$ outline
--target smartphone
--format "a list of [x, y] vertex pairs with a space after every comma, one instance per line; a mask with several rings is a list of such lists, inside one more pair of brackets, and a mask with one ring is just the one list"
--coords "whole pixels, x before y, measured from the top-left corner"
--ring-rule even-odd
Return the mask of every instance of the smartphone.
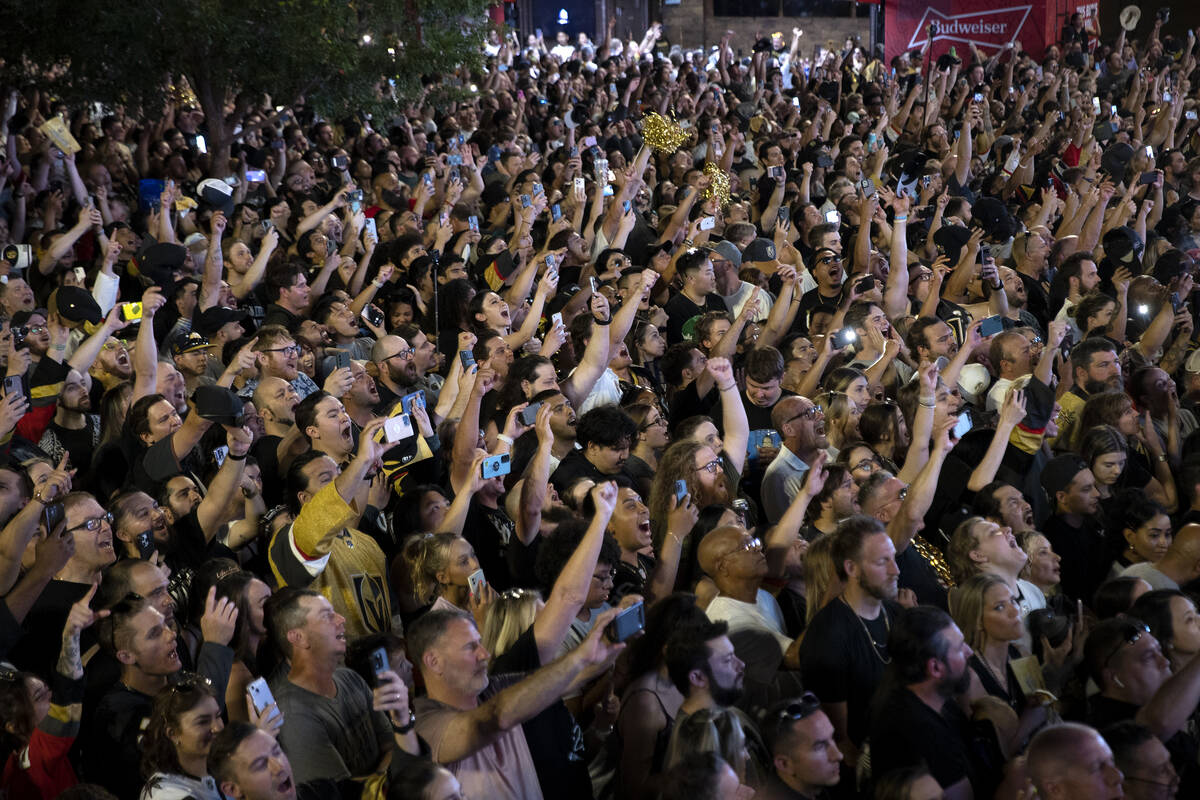
[[1100, 113], [1101, 105], [1099, 97], [1093, 95], [1092, 102], [1092, 106], [1094, 115], [1098, 116]]
[[436, 153], [436, 148], [434, 142], [430, 141], [427, 141], [426, 146], [426, 156], [434, 156]]
[[1152, 170], [1152, 171], [1143, 172], [1138, 181], [1138, 185], [1150, 185], [1155, 183], [1157, 179], [1157, 172]]
[[532, 193], [535, 197], [544, 194], [544, 190], [543, 185], [539, 182], [534, 182], [532, 188]]
[[393, 443], [414, 436], [414, 430], [410, 415], [406, 413], [386, 418], [383, 425], [386, 443]]
[[1162, 96], [1163, 102], [1168, 102], [1168, 103], [1172, 101], [1172, 96], [1170, 92], [1163, 90]]
[[[247, 691], [257, 714], [261, 715], [269, 706], [275, 704], [275, 700], [270, 690], [265, 678], [260, 677], [250, 683], [247, 687]], [[276, 715], [281, 713], [276, 705], [275, 713], [270, 717], [274, 719]]]
[[554, 271], [558, 268], [555, 262], [555, 257], [552, 253], [545, 256], [544, 262], [548, 272]]
[[519, 200], [522, 207], [527, 208], [531, 207], [532, 203], [532, 198], [528, 194], [523, 194], [519, 196]]
[[986, 262], [992, 258], [991, 248], [987, 245], [981, 245], [979, 252], [979, 261], [981, 264]]
[[869, 178], [864, 178], [860, 180], [859, 185], [864, 197], [870, 197], [876, 194], [877, 190], [873, 179]]
[[364, 221], [364, 229], [374, 237], [378, 242], [377, 224], [375, 218], [366, 218]]
[[590, 287], [592, 294], [599, 294], [599, 286], [598, 282], [594, 276], [589, 276]]
[[984, 102], [984, 96], [982, 92], [975, 92], [973, 96], [973, 102], [976, 104], [980, 104]]
[[424, 409], [425, 407], [424, 391], [417, 391], [406, 395], [401, 398], [401, 406], [405, 414], [412, 414], [414, 406]]
[[715, 217], [706, 217], [700, 220], [699, 231], [705, 231], [712, 230], [715, 226]]
[[835, 210], [831, 210], [826, 212], [825, 217], [827, 223], [836, 225], [840, 223], [840, 218], [838, 212]]
[[1184, 115], [1186, 120], [1193, 121], [1197, 120], [1198, 116], [1196, 110], [1187, 110]]
[[207, 145], [205, 137], [202, 135], [197, 135], [196, 140], [196, 149], [199, 153], [204, 154], [208, 154]]
[[345, 170], [348, 166], [348, 156], [341, 155], [339, 156], [333, 156], [330, 160], [330, 165], [336, 170]]
[[141, 302], [132, 302], [128, 303], [122, 303], [120, 307], [120, 316], [123, 321], [132, 322], [140, 321], [143, 317], [143, 307]]
[[556, 222], [560, 221], [562, 217], [562, 213], [560, 204], [556, 203], [551, 206], [551, 211], [552, 221]]
[[585, 192], [585, 182], [584, 178], [580, 177], [576, 177], [574, 180], [574, 189], [577, 194], [581, 194]]
[[382, 672], [390, 671], [390, 666], [386, 648], [380, 647], [371, 652], [369, 657], [371, 670], [377, 680]]
[[596, 136], [586, 136], [582, 141], [583, 146], [587, 148], [591, 148], [596, 146]]
[[995, 335], [1003, 331], [1004, 327], [1003, 317], [999, 315], [995, 315], [985, 319], [981, 322], [979, 330], [981, 337], [987, 337]]
[[265, 183], [267, 178], [265, 171], [261, 170], [246, 170], [246, 179], [248, 183]]
[[348, 350], [333, 350], [334, 362], [334, 370], [344, 368], [349, 369], [351, 366], [351, 359]]
[[448, 166], [461, 166], [463, 162], [462, 156], [459, 154], [451, 154], [447, 156], [447, 162], [446, 162]]
[[65, 508], [61, 502], [54, 502], [46, 505], [43, 511], [43, 520], [48, 534], [52, 533], [62, 522], [65, 517]]
[[384, 317], [383, 312], [371, 305], [367, 305], [362, 310], [361, 315], [367, 322], [376, 327], [382, 326], [384, 322]]
[[1170, 302], [1174, 311], [1178, 312], [1183, 305], [1183, 301], [1178, 292], [1173, 292], [1170, 296]]
[[967, 413], [959, 413], [953, 434], [956, 439], [960, 439], [971, 430], [972, 426], [971, 419]]
[[433, 176], [429, 173], [423, 173], [422, 178], [424, 182], [428, 188], [433, 188]]
[[781, 180], [785, 179], [786, 175], [785, 169], [781, 166], [772, 166], [768, 168], [768, 176], [777, 179]]
[[4, 395], [6, 396], [14, 394], [24, 395], [23, 379], [21, 375], [15, 376], [6, 376], [3, 381]]
[[518, 418], [522, 425], [531, 426], [535, 425], [537, 414], [543, 403], [539, 402], [530, 404], [518, 414]]
[[606, 629], [606, 636], [615, 643], [622, 643], [643, 630], [645, 625], [644, 605], [641, 601], [618, 613]]
[[790, 212], [788, 207], [781, 205], [777, 210], [777, 223], [785, 226], [790, 223]]
[[552, 327], [563, 327], [563, 319], [561, 313], [554, 313], [551, 317], [551, 321]]
[[213, 460], [217, 463], [218, 467], [223, 467], [223, 466], [228, 455], [228, 445], [222, 445], [213, 449], [212, 454]]
[[856, 291], [861, 293], [873, 290], [876, 286], [877, 282], [875, 276], [868, 275], [860, 280], [855, 286]]
[[678, 479], [675, 483], [675, 494], [677, 505], [682, 504], [684, 499], [688, 493], [688, 488], [686, 480], [682, 479]]
[[631, 210], [631, 201], [625, 200], [622, 205], [623, 209], [623, 214], [629, 214]]
[[1144, 152], [1147, 158], [1154, 159], [1154, 153], [1153, 146], [1147, 144], [1144, 148]]
[[939, 373], [943, 371], [949, 364], [949, 359], [944, 356], [939, 356], [934, 363], [936, 369]]
[[472, 352], [468, 350], [459, 351], [460, 360], [462, 364], [464, 371], [469, 371], [472, 366], [476, 363]]
[[491, 456], [484, 459], [481, 465], [481, 477], [485, 480], [509, 474], [511, 471], [511, 462], [509, 453], [502, 453], [495, 456]]
[[478, 217], [475, 215], [471, 215], [468, 219], [469, 229], [473, 232], [479, 232], [479, 226]]
[[833, 335], [833, 343], [836, 348], [843, 348], [851, 344], [857, 340], [857, 336], [855, 332], [852, 328], [844, 328]]
[[151, 530], [147, 530], [139, 533], [135, 537], [135, 546], [142, 561], [149, 561], [156, 549]]
[[487, 583], [482, 569], [478, 569], [468, 576], [468, 583], [470, 592], [472, 596], [478, 596], [481, 590]]

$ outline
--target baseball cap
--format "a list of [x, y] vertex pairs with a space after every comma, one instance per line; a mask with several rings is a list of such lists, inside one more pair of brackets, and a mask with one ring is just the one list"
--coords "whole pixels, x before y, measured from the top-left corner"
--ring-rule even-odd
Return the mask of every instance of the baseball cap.
[[958, 377], [958, 386], [965, 399], [973, 405], [980, 406], [991, 384], [991, 376], [986, 367], [980, 364], [972, 363], [963, 366]]
[[188, 334], [176, 337], [172, 343], [171, 350], [174, 355], [179, 355], [196, 351], [211, 347], [211, 344], [207, 338], [199, 333], [194, 331]]
[[200, 385], [194, 392], [192, 399], [196, 413], [203, 419], [225, 425], [239, 426], [244, 422], [243, 409], [244, 403], [233, 391], [225, 387], [213, 385]]
[[722, 258], [732, 263], [735, 269], [740, 269], [743, 261], [743, 253], [730, 241], [724, 240], [711, 247], [711, 251], [718, 255]]
[[62, 286], [54, 291], [49, 298], [48, 307], [50, 313], [57, 313], [65, 319], [71, 322], [89, 322], [93, 324], [98, 324], [104, 319], [99, 305], [89, 292], [77, 286]]
[[200, 182], [196, 187], [200, 200], [209, 208], [214, 211], [221, 211], [229, 218], [234, 212], [233, 188], [222, 180], [216, 179], [207, 179]]
[[1052, 459], [1045, 464], [1039, 481], [1053, 503], [1058, 492], [1066, 489], [1081, 471], [1089, 467], [1081, 456], [1072, 453], [1068, 453]]
[[741, 259], [743, 263], [753, 263], [774, 261], [776, 258], [776, 248], [771, 240], [763, 238], [755, 238], [746, 248], [743, 252]]
[[205, 337], [210, 337], [218, 332], [222, 327], [231, 322], [242, 322], [248, 318], [248, 313], [237, 309], [226, 307], [213, 307], [199, 313], [193, 323], [193, 330]]

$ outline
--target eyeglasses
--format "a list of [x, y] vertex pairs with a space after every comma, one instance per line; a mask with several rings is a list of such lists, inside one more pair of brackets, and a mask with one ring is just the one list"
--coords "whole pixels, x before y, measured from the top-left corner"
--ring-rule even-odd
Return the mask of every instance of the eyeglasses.
[[29, 333], [41, 333], [47, 331], [47, 326], [43, 325], [34, 325], [28, 327]]
[[1137, 622], [1127, 618], [1125, 621], [1128, 627], [1127, 634], [1106, 657], [1103, 663], [1103, 668], [1108, 668], [1110, 662], [1124, 647], [1136, 644], [1142, 636], [1150, 633], [1149, 627], [1143, 623]]
[[269, 353], [274, 352], [279, 352], [285, 354], [285, 356], [298, 356], [302, 350], [298, 345], [294, 344], [286, 347], [265, 349], [260, 352], [265, 352]]
[[734, 555], [749, 551], [762, 551], [762, 541], [758, 538], [751, 538], [738, 547], [726, 553], [722, 557]]
[[723, 465], [723, 459], [719, 457], [703, 465], [695, 468], [694, 472], [707, 472], [714, 475], [718, 474], [722, 471]]
[[813, 420], [820, 413], [820, 408], [814, 405], [806, 409], [788, 420], [786, 421], [789, 423], [798, 419]]
[[778, 716], [779, 720], [785, 720], [800, 721], [810, 716], [821, 708], [820, 699], [813, 692], [806, 692], [799, 697], [797, 702], [790, 703], [779, 711]]
[[90, 532], [94, 532], [100, 529], [102, 523], [107, 523], [111, 526], [114, 520], [113, 513], [107, 513], [101, 516], [90, 518], [80, 524], [68, 529], [64, 532], [68, 533], [85, 527]]
[[881, 466], [881, 464], [878, 458], [868, 458], [860, 461], [851, 467], [851, 471], [860, 470], [869, 470], [873, 471]]
[[655, 426], [667, 427], [667, 422], [664, 418], [660, 417], [652, 421], [647, 422], [639, 428], [643, 431]]
[[413, 357], [415, 350], [411, 348], [401, 350], [383, 359], [385, 361], [396, 358], [400, 358], [403, 360], [409, 360]]
[[921, 273], [913, 276], [912, 281], [919, 282], [926, 282], [931, 280], [933, 276], [932, 273]]

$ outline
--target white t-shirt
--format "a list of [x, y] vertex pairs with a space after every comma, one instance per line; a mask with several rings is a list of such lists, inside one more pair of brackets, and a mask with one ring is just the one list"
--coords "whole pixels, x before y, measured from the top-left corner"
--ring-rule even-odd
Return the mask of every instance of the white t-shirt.
[[726, 621], [731, 634], [744, 629], [768, 633], [776, 639], [785, 653], [792, 644], [793, 640], [785, 634], [782, 613], [776, 599], [767, 591], [759, 588], [755, 604], [746, 603], [727, 596], [719, 596], [710, 603], [706, 611], [708, 618], [712, 621]]
[[1009, 388], [1014, 382], [1014, 380], [998, 378], [989, 391], [986, 400], [986, 410], [994, 412], [999, 410], [1003, 403]]

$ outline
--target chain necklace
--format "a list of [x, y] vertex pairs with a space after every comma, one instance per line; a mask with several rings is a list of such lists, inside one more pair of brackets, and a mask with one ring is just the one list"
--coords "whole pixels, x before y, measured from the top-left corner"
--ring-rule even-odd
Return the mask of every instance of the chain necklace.
[[945, 559], [939, 551], [919, 534], [914, 537], [912, 543], [919, 555], [932, 565], [937, 575], [938, 581], [944, 588], [949, 589], [955, 587], [955, 582]]
[[[890, 656], [885, 656], [881, 654], [882, 650], [886, 649], [886, 641], [882, 648], [874, 638], [862, 617], [860, 617], [854, 609], [842, 595], [840, 598], [850, 611], [855, 618], [859, 622], [872, 646], [872, 650], [878, 659], [886, 665], [891, 663]], [[886, 608], [881, 605], [881, 613], [884, 619], [886, 629], [890, 637], [890, 622]]]

